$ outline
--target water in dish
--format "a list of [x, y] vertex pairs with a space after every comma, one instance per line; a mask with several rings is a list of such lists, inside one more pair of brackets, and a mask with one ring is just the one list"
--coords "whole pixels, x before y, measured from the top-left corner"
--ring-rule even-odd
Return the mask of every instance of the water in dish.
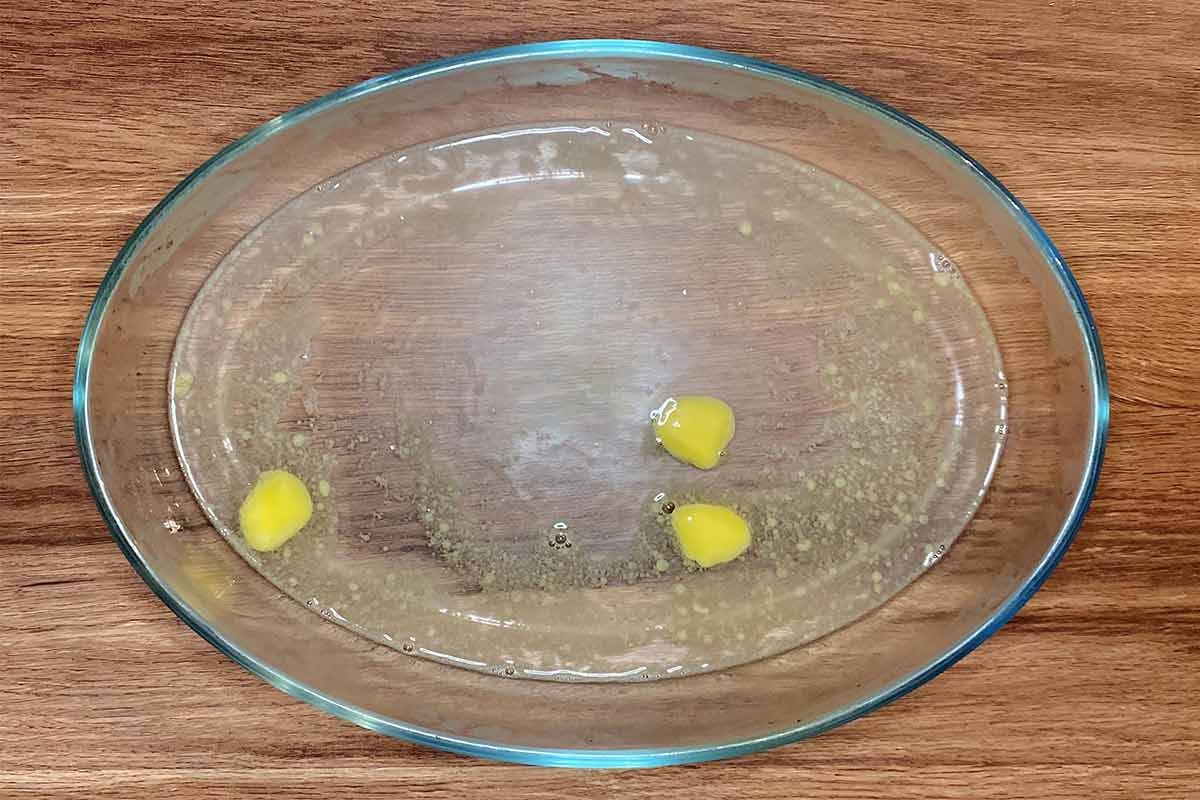
[[210, 521], [264, 578], [329, 620], [402, 652], [506, 677], [560, 680], [648, 680], [722, 669], [803, 645], [872, 611], [936, 563], [976, 510], [1003, 449], [1007, 384], [986, 318], [952, 261], [893, 210], [829, 173], [760, 146], [652, 122], [596, 121], [477, 132], [374, 158], [303, 193], [271, 215], [229, 253], [195, 299], [176, 344], [170, 407], [180, 465]]

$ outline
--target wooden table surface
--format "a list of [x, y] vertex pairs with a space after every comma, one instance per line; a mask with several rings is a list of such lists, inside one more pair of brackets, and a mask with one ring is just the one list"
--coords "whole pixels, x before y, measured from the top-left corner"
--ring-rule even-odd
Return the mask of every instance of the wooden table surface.
[[[1056, 0], [788, 2], [532, 2], [519, 11], [441, 0], [299, 3], [264, 0], [221, 6], [152, 0], [100, 3], [0, 0], [0, 797], [318, 797], [535, 798], [699, 796], [709, 798], [1187, 798], [1200, 792], [1200, 358], [1198, 231], [1200, 184], [1200, 9], [1190, 0]], [[158, 199], [208, 155], [254, 126], [301, 102], [347, 84], [440, 56], [524, 41], [593, 36], [665, 39], [730, 50], [813, 71], [890, 102], [962, 144], [1020, 196], [1060, 246], [1089, 299], [1104, 341], [1112, 383], [1112, 427], [1103, 479], [1087, 521], [1061, 567], [1016, 619], [965, 661], [912, 696], [816, 740], [724, 763], [649, 771], [570, 772], [495, 764], [435, 752], [360, 730], [272, 689], [212, 649], [174, 617], [136, 577], [108, 535], [80, 473], [72, 432], [70, 388], [77, 338], [95, 289], [124, 238]]]

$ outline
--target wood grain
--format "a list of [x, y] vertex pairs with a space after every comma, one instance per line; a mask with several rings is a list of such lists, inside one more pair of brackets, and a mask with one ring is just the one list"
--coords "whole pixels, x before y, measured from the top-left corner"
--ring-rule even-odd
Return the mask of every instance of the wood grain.
[[[1193, 318], [1200, 294], [1195, 238], [1200, 178], [1200, 10], [1186, 0], [1079, 2], [814, 2], [570, 3], [542, 0], [498, 16], [491, 7], [438, 1], [300, 4], [257, 0], [215, 11], [168, 1], [51, 4], [0, 0], [0, 598], [0, 797], [396, 797], [673, 797], [693, 792], [714, 798], [1185, 798], [1200, 786], [1200, 551], [1194, 541], [1200, 526], [1200, 327]], [[337, 87], [438, 56], [522, 41], [591, 36], [657, 38], [727, 49], [811, 70], [890, 102], [941, 131], [973, 153], [1020, 196], [1059, 244], [1088, 296], [1104, 339], [1114, 393], [1112, 433], [1100, 491], [1078, 540], [1055, 575], [1019, 616], [975, 654], [914, 696], [816, 740], [731, 762], [642, 772], [575, 773], [499, 765], [437, 753], [359, 730], [277, 692], [225, 659], [178, 622], [136, 577], [108, 536], [80, 475], [70, 425], [70, 377], [82, 319], [108, 263], [135, 224], [179, 179], [219, 147], [273, 115]]]

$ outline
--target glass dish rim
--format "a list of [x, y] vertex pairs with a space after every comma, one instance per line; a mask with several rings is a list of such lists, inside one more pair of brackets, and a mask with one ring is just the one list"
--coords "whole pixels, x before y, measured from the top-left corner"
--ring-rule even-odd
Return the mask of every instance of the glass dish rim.
[[[1012, 617], [1042, 585], [1067, 550], [1091, 502], [1099, 476], [1107, 434], [1109, 411], [1108, 382], [1098, 331], [1078, 283], [1046, 233], [1010, 191], [963, 150], [913, 118], [877, 100], [824, 78], [769, 62], [717, 50], [647, 40], [583, 39], [506, 46], [427, 62], [342, 88], [277, 116], [222, 149], [187, 176], [153, 208], [126, 241], [101, 282], [81, 334], [73, 390], [74, 427], [82, 464], [92, 493], [113, 537], [141, 578], [176, 615], [210, 644], [264, 681], [316, 707], [368, 729], [427, 746], [473, 756], [543, 766], [598, 767], [645, 767], [698, 762], [752, 753], [817, 735], [861, 716], [914, 690], [971, 652]], [[1087, 347], [1088, 373], [1093, 398], [1087, 468], [1072, 509], [1036, 568], [982, 625], [930, 662], [871, 695], [812, 722], [767, 735], [718, 744], [677, 748], [595, 750], [522, 747], [450, 735], [397, 721], [339, 701], [293, 679], [240, 649], [208, 624], [152, 572], [117, 517], [98, 470], [87, 411], [93, 352], [97, 335], [117, 283], [145, 238], [185, 195], [219, 167], [278, 132], [312, 116], [377, 91], [437, 75], [496, 63], [570, 56], [585, 57], [635, 56], [713, 65], [751, 73], [833, 96], [907, 129], [970, 172], [1011, 213], [1038, 248], [1070, 304]]]

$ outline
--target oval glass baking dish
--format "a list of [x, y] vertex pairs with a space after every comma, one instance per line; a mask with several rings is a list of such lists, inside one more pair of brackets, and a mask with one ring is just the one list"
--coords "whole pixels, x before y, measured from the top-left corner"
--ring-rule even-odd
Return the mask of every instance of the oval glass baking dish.
[[[115, 539], [152, 590], [201, 636], [272, 685], [366, 728], [457, 752], [534, 764], [615, 767], [686, 763], [752, 752], [823, 732], [906, 693], [954, 663], [1015, 614], [1062, 557], [1087, 508], [1099, 473], [1109, 406], [1100, 342], [1079, 288], [1046, 234], [1007, 190], [962, 151], [902, 113], [823, 79], [732, 54], [646, 41], [574, 41], [512, 47], [433, 62], [341, 90], [270, 121], [203, 164], [156, 207], [125, 244], [101, 286], [81, 339], [74, 399], [77, 436], [87, 477]], [[284, 561], [240, 548], [235, 508], [256, 471], [285, 463], [310, 483], [329, 560], [350, 570], [335, 587]], [[641, 565], [625, 529], [666, 525], [661, 503], [726, 492], [747, 514], [757, 547], [737, 564], [701, 572], [656, 538]], [[721, 467], [697, 478], [646, 442], [645, 410], [698, 386], [732, 401], [738, 432]], [[504, 542], [506, 571], [462, 554], [477, 540], [446, 540], [467, 517]], [[504, 526], [531, 518], [536, 557]], [[398, 573], [397, 606], [376, 603]]]

